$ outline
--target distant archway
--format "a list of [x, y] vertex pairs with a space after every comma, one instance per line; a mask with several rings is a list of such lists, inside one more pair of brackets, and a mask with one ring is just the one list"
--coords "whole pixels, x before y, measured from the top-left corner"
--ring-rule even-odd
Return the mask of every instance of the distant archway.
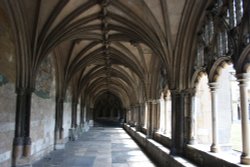
[[117, 96], [110, 92], [105, 92], [107, 93], [104, 93], [98, 97], [94, 105], [94, 121], [103, 125], [108, 126], [118, 125], [124, 118], [122, 102], [121, 101]]

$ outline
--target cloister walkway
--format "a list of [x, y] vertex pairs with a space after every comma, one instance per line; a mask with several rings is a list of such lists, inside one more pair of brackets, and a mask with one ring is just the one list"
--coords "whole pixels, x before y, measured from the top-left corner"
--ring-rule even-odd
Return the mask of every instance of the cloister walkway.
[[139, 147], [123, 129], [119, 127], [102, 127], [98, 126], [92, 128], [87, 132], [82, 134], [82, 136], [77, 140], [68, 142], [63, 150], [57, 150], [53, 151], [43, 159], [33, 164], [33, 167], [155, 167], [151, 160], [147, 157]]

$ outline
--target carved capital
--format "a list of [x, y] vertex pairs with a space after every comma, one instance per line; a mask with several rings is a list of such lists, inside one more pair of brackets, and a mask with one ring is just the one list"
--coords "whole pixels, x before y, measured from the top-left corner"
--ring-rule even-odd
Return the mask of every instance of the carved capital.
[[214, 92], [218, 89], [219, 85], [217, 82], [212, 82], [208, 84], [211, 91], [212, 92]]
[[248, 83], [250, 79], [250, 74], [248, 73], [241, 73], [243, 74], [238, 74], [236, 75], [237, 79], [238, 83], [239, 81], [239, 86], [246, 87], [248, 86]]

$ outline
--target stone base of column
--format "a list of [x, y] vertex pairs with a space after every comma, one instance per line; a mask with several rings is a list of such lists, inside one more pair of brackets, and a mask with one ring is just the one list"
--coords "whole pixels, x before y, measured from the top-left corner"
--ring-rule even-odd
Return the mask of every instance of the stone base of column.
[[55, 132], [55, 139], [56, 141], [60, 139], [60, 132], [61, 131], [57, 130]]
[[14, 145], [13, 148], [13, 159], [18, 159], [22, 157], [23, 153], [23, 145]]
[[15, 159], [13, 159], [12, 163], [12, 167], [32, 167], [31, 159], [30, 155], [29, 157], [23, 157]]
[[245, 155], [244, 152], [241, 156], [241, 164], [250, 165], [250, 155]]
[[89, 120], [89, 126], [92, 127], [94, 126], [94, 121], [93, 120]]
[[29, 157], [31, 154], [31, 138], [29, 137], [25, 137], [24, 140], [23, 155], [25, 157]]
[[78, 139], [78, 137], [77, 132], [75, 128], [71, 128], [70, 130], [69, 128], [69, 139], [70, 141], [74, 141]]
[[60, 131], [59, 139], [64, 139], [64, 129], [62, 127]]
[[31, 154], [31, 145], [24, 145], [23, 152], [24, 157], [29, 157]]
[[132, 121], [129, 121], [128, 124], [130, 127], [134, 127], [134, 125]]
[[145, 136], [149, 139], [152, 139], [153, 138], [153, 134], [152, 131], [147, 130], [147, 135]]
[[84, 123], [83, 131], [85, 132], [89, 131], [89, 127], [87, 122]]
[[139, 125], [136, 126], [136, 131], [141, 131], [141, 126]]
[[23, 138], [21, 137], [17, 137], [13, 139], [13, 159], [17, 159], [23, 156]]
[[60, 139], [56, 141], [54, 148], [56, 150], [60, 150], [65, 148], [65, 144], [64, 139]]
[[177, 155], [177, 151], [176, 148], [171, 148], [170, 151], [170, 155], [174, 155], [173, 156]]
[[78, 133], [80, 137], [84, 131], [83, 130], [84, 124], [80, 124], [77, 128], [78, 128]]
[[56, 134], [56, 136], [54, 148], [56, 150], [64, 149], [65, 147], [64, 133], [64, 129], [62, 127], [59, 131], [58, 129], [55, 134]]
[[218, 145], [212, 144], [210, 148], [210, 151], [214, 153], [216, 153], [220, 151], [220, 147]]
[[228, 151], [232, 149], [232, 146], [229, 144], [221, 144], [217, 145], [211, 145], [210, 150], [212, 152], [216, 153], [222, 151]]
[[76, 130], [77, 136], [81, 136], [83, 132], [81, 126], [82, 125], [80, 125], [76, 127]]
[[188, 144], [193, 145], [197, 144], [197, 140], [195, 138], [191, 138], [188, 142]]

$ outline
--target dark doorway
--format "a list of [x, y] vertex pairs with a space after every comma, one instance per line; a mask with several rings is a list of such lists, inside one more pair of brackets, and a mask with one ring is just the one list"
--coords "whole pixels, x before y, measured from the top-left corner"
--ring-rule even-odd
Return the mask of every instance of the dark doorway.
[[94, 108], [94, 120], [96, 124], [96, 126], [120, 126], [124, 119], [123, 118], [123, 108], [121, 100], [115, 95], [114, 94], [110, 92], [107, 92], [98, 97], [98, 98], [95, 103]]

